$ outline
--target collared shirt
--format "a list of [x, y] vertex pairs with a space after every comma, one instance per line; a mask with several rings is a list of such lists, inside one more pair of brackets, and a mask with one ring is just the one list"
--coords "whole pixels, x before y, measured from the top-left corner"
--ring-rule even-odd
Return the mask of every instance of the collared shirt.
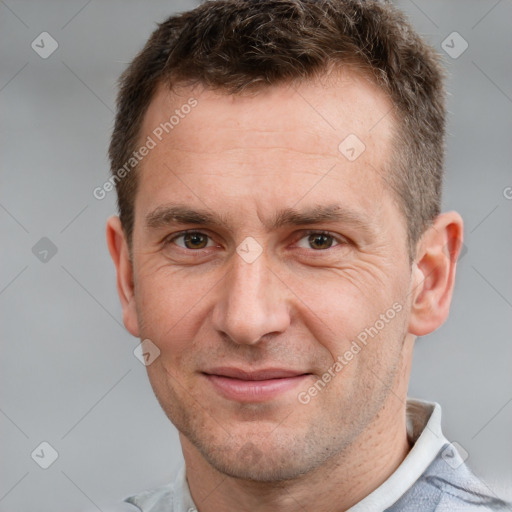
[[[512, 511], [512, 505], [494, 496], [487, 486], [472, 474], [454, 445], [445, 438], [441, 430], [441, 408], [439, 404], [408, 398], [406, 411], [407, 425], [407, 435], [412, 448], [400, 465], [386, 481], [346, 512], [465, 512]], [[185, 467], [182, 467], [172, 484], [137, 494], [126, 499], [124, 503], [110, 511], [143, 512], [198, 512], [192, 499], [186, 477]]]

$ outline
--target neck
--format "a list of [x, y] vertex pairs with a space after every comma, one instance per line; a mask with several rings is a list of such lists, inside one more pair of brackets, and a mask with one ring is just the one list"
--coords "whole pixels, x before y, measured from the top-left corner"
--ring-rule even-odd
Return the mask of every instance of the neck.
[[257, 509], [260, 512], [279, 510], [283, 512], [291, 512], [300, 509], [322, 512], [343, 512], [360, 501], [378, 487], [396, 470], [410, 450], [407, 437], [405, 415], [405, 401], [401, 401], [391, 392], [384, 407], [376, 416], [369, 427], [344, 451], [329, 459], [328, 463], [297, 479], [278, 482], [259, 482], [236, 479], [220, 473], [210, 466], [185, 437], [181, 438], [187, 471], [187, 478], [193, 499], [200, 512], [226, 512], [234, 510], [249, 512]]

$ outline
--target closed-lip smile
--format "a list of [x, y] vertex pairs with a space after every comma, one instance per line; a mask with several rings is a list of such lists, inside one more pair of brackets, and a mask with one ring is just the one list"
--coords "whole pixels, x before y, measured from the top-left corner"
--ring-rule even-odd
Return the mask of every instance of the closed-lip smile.
[[203, 372], [203, 374], [213, 386], [217, 392], [225, 398], [240, 402], [266, 402], [294, 388], [311, 374], [303, 371], [280, 368], [267, 368], [255, 370], [247, 370], [234, 367], [216, 367]]

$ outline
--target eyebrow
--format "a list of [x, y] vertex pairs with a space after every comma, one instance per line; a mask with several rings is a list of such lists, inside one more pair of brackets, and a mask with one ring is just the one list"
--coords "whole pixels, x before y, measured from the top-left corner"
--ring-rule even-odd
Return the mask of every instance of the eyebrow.
[[[335, 204], [329, 205], [315, 205], [302, 210], [298, 210], [294, 208], [284, 208], [277, 213], [270, 223], [263, 223], [268, 230], [277, 229], [288, 226], [315, 225], [313, 224], [340, 222], [360, 229], [371, 235], [375, 233], [375, 229], [369, 218], [357, 210]], [[151, 229], [158, 229], [173, 224], [185, 224], [219, 226], [228, 227], [230, 218], [204, 209], [195, 209], [181, 205], [163, 205], [148, 213], [145, 219], [146, 226]]]

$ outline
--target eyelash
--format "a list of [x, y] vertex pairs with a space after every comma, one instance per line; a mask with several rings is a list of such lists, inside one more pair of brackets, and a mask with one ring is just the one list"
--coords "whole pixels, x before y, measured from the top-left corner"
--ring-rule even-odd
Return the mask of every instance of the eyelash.
[[[305, 230], [300, 233], [300, 237], [296, 238], [294, 244], [312, 235], [324, 235], [332, 238], [337, 244], [322, 250], [306, 249], [316, 252], [324, 252], [340, 245], [347, 245], [350, 241], [345, 237], [327, 231], [319, 230]], [[164, 240], [164, 245], [166, 246], [172, 243], [176, 240], [189, 234], [200, 234], [206, 236], [212, 241], [212, 237], [203, 231], [193, 230], [187, 230], [172, 235]], [[192, 252], [198, 252], [211, 247], [207, 247], [203, 249], [188, 249], [178, 246], [181, 249]]]

